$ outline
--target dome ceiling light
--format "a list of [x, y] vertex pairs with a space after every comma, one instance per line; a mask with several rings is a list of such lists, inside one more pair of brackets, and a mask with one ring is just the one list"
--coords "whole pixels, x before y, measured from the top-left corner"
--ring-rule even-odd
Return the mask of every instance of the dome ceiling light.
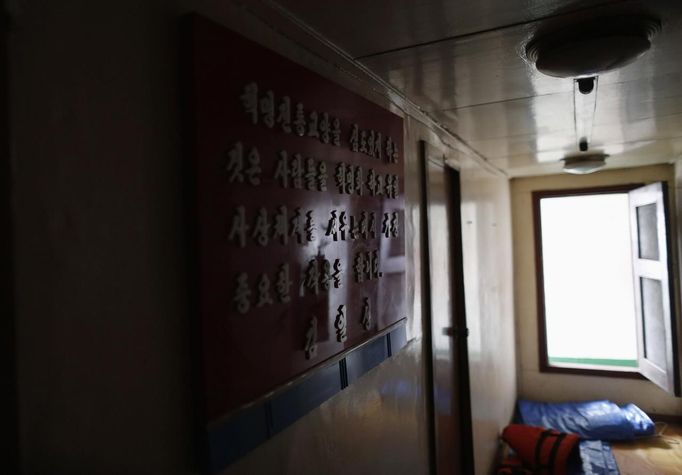
[[592, 173], [604, 167], [605, 165], [605, 161], [608, 156], [607, 154], [599, 152], [593, 153], [585, 153], [570, 155], [561, 160], [564, 162], [563, 170], [568, 173], [575, 174], [587, 174]]
[[625, 66], [644, 54], [650, 49], [652, 38], [662, 29], [659, 21], [648, 16], [625, 16], [599, 17], [559, 29], [553, 32], [541, 33], [526, 46], [526, 57], [534, 63], [539, 71], [547, 75], [560, 78], [573, 78], [593, 76]]

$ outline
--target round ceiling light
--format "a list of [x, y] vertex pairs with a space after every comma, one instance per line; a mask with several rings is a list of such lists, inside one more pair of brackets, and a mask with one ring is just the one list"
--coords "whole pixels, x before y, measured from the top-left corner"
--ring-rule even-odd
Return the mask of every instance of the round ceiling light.
[[540, 33], [526, 48], [526, 55], [536, 66], [539, 71], [549, 76], [567, 78], [592, 76], [624, 66], [646, 53], [650, 48], [653, 37], [660, 31], [661, 25], [659, 21], [653, 18], [638, 16], [616, 16], [597, 18], [545, 34]]
[[573, 174], [588, 174], [597, 171], [605, 166], [605, 161], [608, 155], [604, 153], [592, 153], [586, 154], [581, 154], [567, 156], [563, 160], [564, 164], [563, 169], [565, 172]]

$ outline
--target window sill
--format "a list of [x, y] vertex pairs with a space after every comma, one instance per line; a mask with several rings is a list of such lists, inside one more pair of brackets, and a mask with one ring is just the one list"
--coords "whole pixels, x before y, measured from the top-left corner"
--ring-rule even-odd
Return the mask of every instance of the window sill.
[[588, 376], [604, 377], [628, 379], [646, 380], [646, 378], [640, 374], [636, 368], [628, 369], [605, 369], [597, 367], [577, 367], [569, 365], [564, 366], [555, 364], [551, 365], [547, 364], [541, 364], [540, 369], [540, 373], [551, 373], [568, 374]]

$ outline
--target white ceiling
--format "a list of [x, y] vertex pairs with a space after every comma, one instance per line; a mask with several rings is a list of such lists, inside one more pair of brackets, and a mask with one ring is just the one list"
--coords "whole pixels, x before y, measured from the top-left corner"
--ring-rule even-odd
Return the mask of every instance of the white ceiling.
[[643, 57], [622, 69], [600, 76], [591, 147], [610, 153], [609, 168], [668, 162], [682, 156], [682, 0], [613, 1], [507, 0], [454, 1], [429, 0], [278, 0], [282, 6], [392, 84], [482, 155], [512, 176], [559, 172], [561, 157], [577, 150], [573, 106], [573, 84], [571, 79], [545, 77], [523, 58], [524, 46], [538, 29], [551, 28], [608, 13], [644, 13], [659, 18], [663, 24], [662, 32], [654, 40], [652, 49]]

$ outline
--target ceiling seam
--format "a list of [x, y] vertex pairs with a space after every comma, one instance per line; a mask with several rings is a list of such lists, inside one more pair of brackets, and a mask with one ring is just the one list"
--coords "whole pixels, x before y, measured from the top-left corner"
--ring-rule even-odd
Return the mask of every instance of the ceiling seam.
[[[414, 102], [404, 93], [375, 73], [366, 66], [356, 60], [347, 52], [274, 0], [262, 0], [262, 2], [274, 10], [295, 26], [330, 50], [336, 55], [356, 68], [385, 90], [378, 90], [375, 86], [369, 85], [372, 91], [383, 97], [407, 115], [418, 121], [428, 128], [435, 129], [442, 134], [450, 137], [457, 144], [465, 148], [469, 157], [477, 163], [495, 174], [508, 178], [508, 172], [494, 164], [446, 126], [432, 117], [420, 106]], [[357, 81], [367, 85], [367, 81], [347, 69], [325, 57], [313, 51], [300, 42], [291, 37], [267, 21], [245, 3], [241, 3], [242, 7], [261, 22], [280, 34], [310, 54], [316, 57]], [[455, 152], [462, 153], [465, 152], [444, 140], [440, 135], [436, 134], [443, 145]], [[398, 97], [403, 104], [398, 103], [393, 96]]]
[[495, 101], [476, 103], [458, 107], [454, 107], [443, 109], [438, 109], [439, 112], [449, 112], [456, 111], [478, 107], [488, 106], [493, 105], [525, 100], [538, 98], [543, 97], [561, 95], [570, 95], [573, 93], [570, 91], [562, 91], [560, 92], [555, 92], [535, 95], [518, 97], [514, 98], [506, 99]]
[[509, 29], [562, 17], [562, 16], [569, 15], [607, 6], [613, 4], [624, 3], [629, 0], [612, 0], [590, 6], [548, 15], [543, 17], [531, 20], [513, 23], [463, 34], [446, 37], [391, 49], [357, 56], [352, 58], [359, 61], [384, 55], [408, 50], [450, 41], [455, 41], [502, 30]]

